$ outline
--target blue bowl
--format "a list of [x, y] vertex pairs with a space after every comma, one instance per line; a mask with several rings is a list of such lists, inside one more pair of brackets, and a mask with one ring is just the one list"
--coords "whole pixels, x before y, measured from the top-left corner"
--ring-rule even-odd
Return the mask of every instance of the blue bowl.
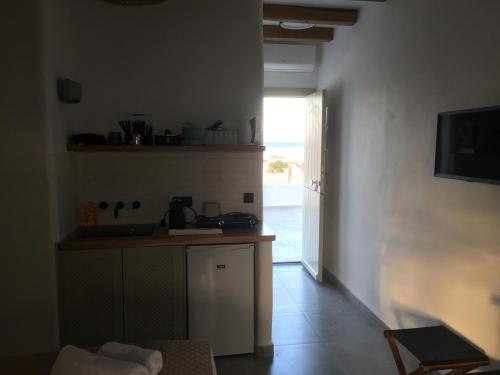
[[184, 140], [199, 141], [205, 141], [209, 132], [205, 129], [192, 127], [183, 127], [182, 130], [182, 136]]

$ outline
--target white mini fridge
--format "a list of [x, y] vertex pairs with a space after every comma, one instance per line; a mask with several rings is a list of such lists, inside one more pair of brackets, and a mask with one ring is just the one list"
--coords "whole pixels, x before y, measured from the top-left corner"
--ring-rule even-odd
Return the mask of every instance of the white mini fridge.
[[209, 341], [215, 356], [249, 353], [254, 352], [254, 244], [249, 244], [236, 245], [192, 246], [187, 247], [188, 319], [188, 339]]

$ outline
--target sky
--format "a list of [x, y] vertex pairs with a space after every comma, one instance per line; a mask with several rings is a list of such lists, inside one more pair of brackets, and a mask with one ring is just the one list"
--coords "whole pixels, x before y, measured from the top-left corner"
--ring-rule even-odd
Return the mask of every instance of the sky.
[[304, 139], [305, 107], [305, 98], [273, 98], [264, 98], [264, 144], [269, 143], [302, 143]]

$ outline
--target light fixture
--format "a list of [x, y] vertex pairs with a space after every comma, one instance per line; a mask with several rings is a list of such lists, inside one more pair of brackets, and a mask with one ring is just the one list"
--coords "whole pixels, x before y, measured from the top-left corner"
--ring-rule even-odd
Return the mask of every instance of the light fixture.
[[280, 22], [279, 26], [283, 29], [290, 30], [304, 30], [308, 29], [313, 28], [317, 25], [309, 23], [300, 23], [284, 22]]

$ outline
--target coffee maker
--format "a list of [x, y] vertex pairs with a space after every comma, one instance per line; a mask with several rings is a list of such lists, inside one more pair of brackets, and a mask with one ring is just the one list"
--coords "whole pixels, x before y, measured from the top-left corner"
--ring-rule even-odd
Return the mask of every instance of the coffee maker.
[[184, 229], [186, 224], [185, 221], [185, 214], [184, 212], [185, 204], [183, 200], [175, 196], [169, 203], [169, 229]]

